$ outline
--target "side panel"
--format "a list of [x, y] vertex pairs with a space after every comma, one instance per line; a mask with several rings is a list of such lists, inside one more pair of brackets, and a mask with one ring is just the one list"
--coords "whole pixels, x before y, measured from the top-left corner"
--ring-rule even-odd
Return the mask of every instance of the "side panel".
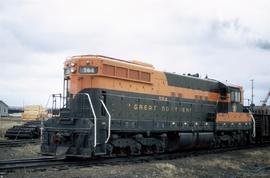
[[252, 127], [252, 122], [251, 117], [249, 114], [249, 113], [229, 112], [230, 113], [218, 113], [217, 116], [216, 121], [217, 127], [215, 128], [219, 131], [225, 131], [242, 130], [250, 130]]
[[[207, 101], [196, 102], [195, 100], [189, 100], [180, 98], [159, 96], [115, 91], [95, 89], [81, 91], [84, 92], [94, 92], [97, 99], [99, 94], [106, 92], [106, 105], [112, 116], [112, 131], [119, 132], [131, 132], [135, 130], [143, 132], [176, 131], [214, 131], [214, 120], [209, 120], [208, 116], [216, 112], [215, 103]], [[100, 106], [97, 101], [95, 108], [98, 118], [103, 118], [106, 120], [107, 115], [103, 116], [101, 114], [102, 109], [99, 109]]]

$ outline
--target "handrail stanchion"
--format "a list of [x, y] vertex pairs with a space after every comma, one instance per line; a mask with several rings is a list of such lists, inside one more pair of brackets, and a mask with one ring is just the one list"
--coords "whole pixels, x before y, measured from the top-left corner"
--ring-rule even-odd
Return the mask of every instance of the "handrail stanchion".
[[252, 137], [255, 138], [256, 136], [256, 121], [251, 111], [252, 110], [248, 110], [249, 112], [250, 118], [251, 116], [253, 126], [253, 130]]
[[106, 143], [109, 141], [111, 132], [111, 116], [103, 100], [101, 98], [100, 100], [101, 102], [109, 117], [108, 122], [108, 134], [107, 138], [105, 142]]
[[97, 143], [97, 132], [96, 134], [97, 130], [97, 119], [93, 106], [91, 98], [89, 94], [87, 93], [80, 93], [86, 95], [88, 98], [92, 112], [93, 112], [94, 120], [94, 147], [96, 147]]

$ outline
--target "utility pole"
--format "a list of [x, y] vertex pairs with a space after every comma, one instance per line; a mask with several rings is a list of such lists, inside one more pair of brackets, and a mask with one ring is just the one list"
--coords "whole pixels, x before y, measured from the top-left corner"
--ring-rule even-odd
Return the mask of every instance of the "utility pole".
[[254, 106], [254, 79], [251, 79], [252, 85], [252, 89], [251, 102], [251, 108], [255, 107]]
[[248, 102], [248, 106], [250, 106], [250, 99], [246, 99]]

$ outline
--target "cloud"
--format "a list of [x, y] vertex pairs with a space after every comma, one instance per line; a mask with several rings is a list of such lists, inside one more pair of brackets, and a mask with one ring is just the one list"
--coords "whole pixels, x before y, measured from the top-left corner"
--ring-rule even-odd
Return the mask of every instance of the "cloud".
[[257, 47], [264, 50], [270, 51], [270, 41], [261, 39], [259, 39], [254, 42]]
[[258, 102], [264, 96], [269, 84], [269, 57], [270, 25], [268, 21], [268, 8], [270, 4], [267, 0], [247, 2], [243, 0], [235, 1], [231, 0], [217, 1], [212, 0], [200, 1], [190, 0], [192, 1], [173, 0], [166, 2], [159, 0], [139, 0], [133, 1], [117, 0], [113, 1], [77, 0], [66, 1], [62, 0], [25, 0], [17, 1], [0, 1], [0, 60], [2, 68], [0, 82], [5, 84], [0, 86], [0, 98], [6, 100], [8, 104], [15, 105], [23, 101], [28, 104], [37, 103], [46, 103], [48, 94], [61, 91], [62, 83], [62, 64], [66, 57], [79, 54], [100, 54], [130, 60], [135, 59], [154, 64], [159, 69], [179, 73], [198, 73], [223, 81], [227, 80], [234, 83], [243, 85], [246, 89], [246, 96], [250, 97], [250, 79], [254, 77], [258, 94], [256, 94]]

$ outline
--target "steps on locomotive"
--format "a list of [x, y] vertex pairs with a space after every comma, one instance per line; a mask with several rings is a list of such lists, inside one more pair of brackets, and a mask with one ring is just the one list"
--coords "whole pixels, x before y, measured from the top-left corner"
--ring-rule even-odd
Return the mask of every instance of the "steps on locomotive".
[[40, 132], [41, 122], [39, 121], [29, 121], [22, 125], [20, 125], [14, 126], [6, 131], [5, 136], [6, 137], [10, 139], [32, 139], [39, 138], [40, 136]]
[[106, 154], [106, 144], [99, 144], [101, 145], [97, 145], [97, 147], [95, 149], [95, 156], [104, 155]]

